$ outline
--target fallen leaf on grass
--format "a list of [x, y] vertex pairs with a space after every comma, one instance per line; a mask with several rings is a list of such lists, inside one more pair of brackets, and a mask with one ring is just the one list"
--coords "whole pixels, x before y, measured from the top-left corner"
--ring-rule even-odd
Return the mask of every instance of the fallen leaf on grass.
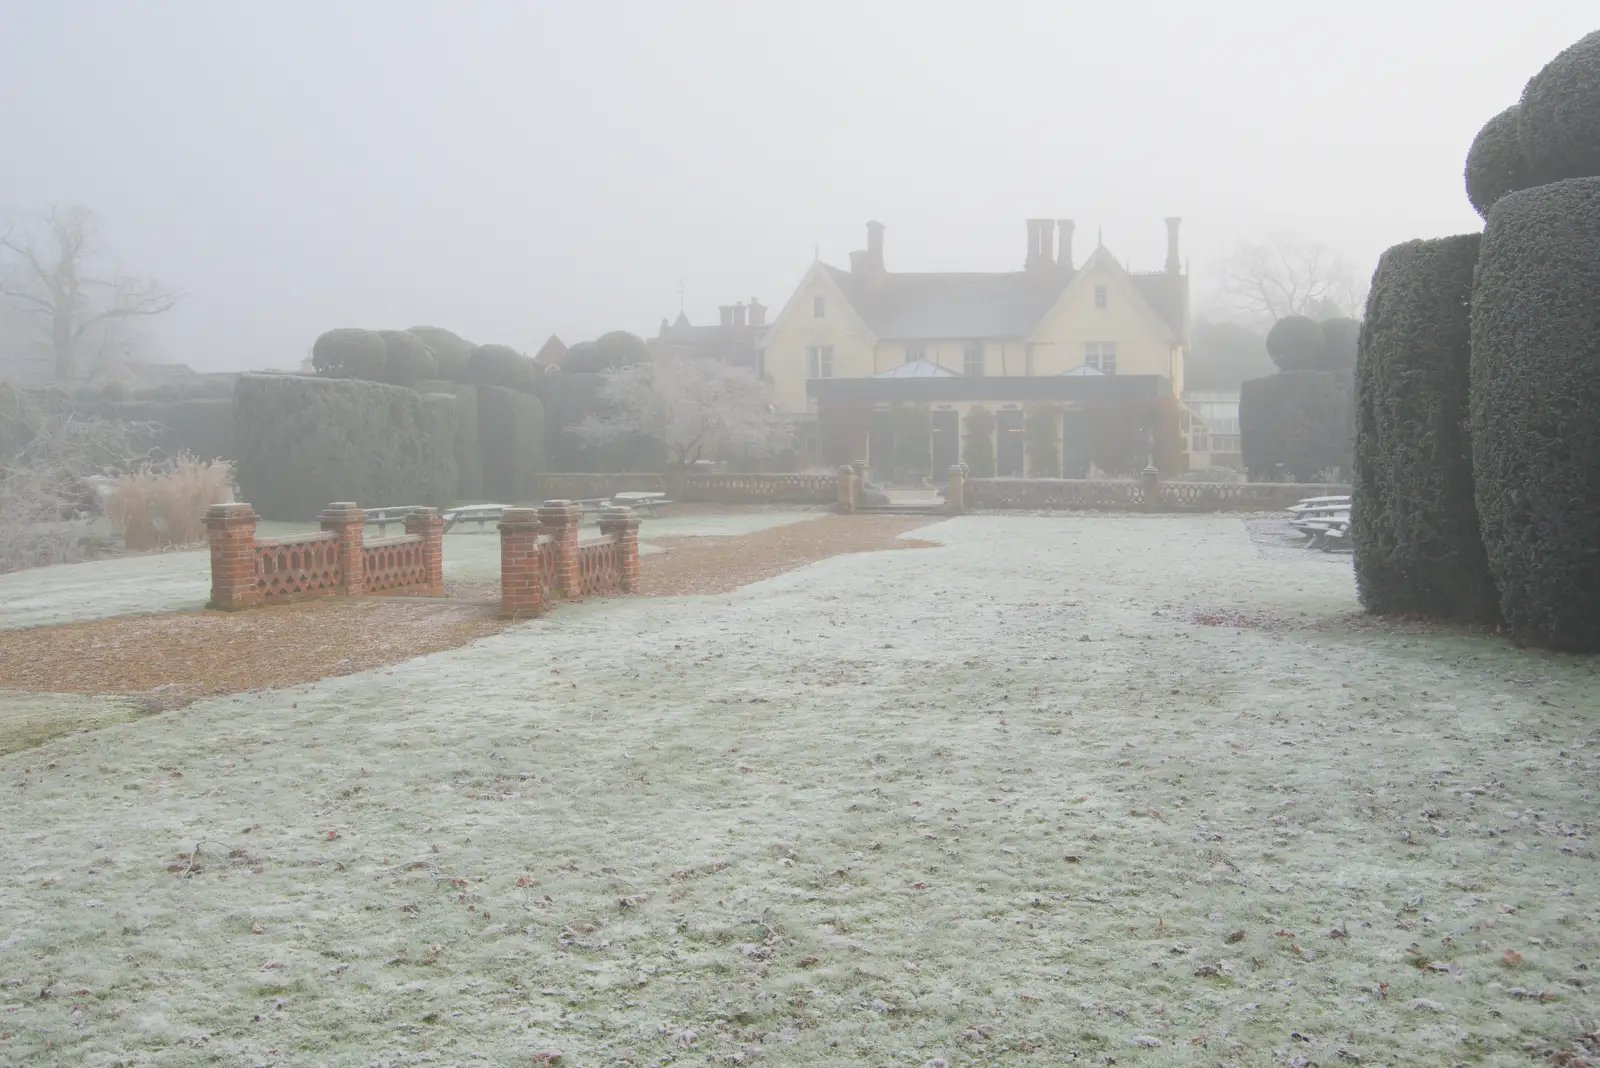
[[1247, 934], [1242, 930], [1237, 930], [1226, 936], [1225, 941], [1230, 944], [1234, 944], [1243, 941]]
[[1503, 953], [1502, 960], [1505, 965], [1512, 967], [1516, 967], [1521, 965], [1523, 961], [1522, 955], [1514, 950], [1508, 949]]
[[815, 965], [819, 962], [819, 958], [812, 956], [808, 956], [800, 959], [798, 963], [800, 967], [810, 967]]

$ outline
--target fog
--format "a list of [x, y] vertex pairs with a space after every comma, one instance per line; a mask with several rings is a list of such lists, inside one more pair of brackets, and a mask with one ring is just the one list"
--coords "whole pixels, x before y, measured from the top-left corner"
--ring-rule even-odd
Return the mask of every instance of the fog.
[[1184, 216], [1184, 249], [1202, 291], [1210, 262], [1233, 243], [1283, 229], [1334, 244], [1367, 272], [1380, 249], [1399, 240], [1478, 229], [1459, 179], [1470, 138], [1548, 58], [1595, 26], [1592, 5], [1574, 0], [1513, 6], [1452, 0], [1306, 5], [1251, 3], [661, 3], [367, 3], [59, 2], [11, 3], [0, 17], [0, 206], [14, 210], [81, 202], [97, 211], [120, 262], [186, 292], [180, 307], [156, 325], [159, 355], [207, 370], [296, 365], [318, 333], [333, 326], [444, 325], [474, 339], [533, 349], [552, 331], [572, 342], [617, 327], [647, 335], [684, 300], [691, 319], [714, 319], [716, 305], [750, 297], [781, 305], [815, 253], [842, 265], [871, 217], [885, 221], [890, 270], [1019, 269], [1027, 215], [1077, 219], [1080, 258], [1096, 235], [1134, 268], [1161, 265], [1164, 215]]

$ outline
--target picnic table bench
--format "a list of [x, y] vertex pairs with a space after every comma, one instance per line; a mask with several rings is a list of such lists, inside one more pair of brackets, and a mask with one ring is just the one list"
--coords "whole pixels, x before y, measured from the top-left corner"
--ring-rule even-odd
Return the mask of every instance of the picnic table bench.
[[1350, 526], [1351, 497], [1347, 496], [1306, 498], [1287, 509], [1293, 518], [1290, 524], [1292, 528], [1306, 537], [1306, 547], [1318, 547], [1324, 551], [1349, 551], [1353, 548]]
[[375, 508], [364, 509], [367, 526], [377, 526], [379, 538], [383, 536], [388, 525], [395, 524], [403, 524], [407, 516], [422, 506], [387, 506]]
[[[644, 511], [654, 519], [655, 509], [673, 503], [661, 493], [620, 493], [611, 498], [598, 498], [584, 499], [575, 501], [586, 517], [604, 512], [608, 507], [625, 506]], [[483, 503], [457, 507], [443, 513], [445, 533], [450, 532], [456, 524], [475, 523], [478, 533], [483, 533], [489, 523], [498, 524], [508, 505], [496, 503]], [[369, 523], [374, 521], [370, 517], [373, 512], [386, 511], [401, 511], [398, 509], [369, 509]], [[388, 521], [403, 521], [402, 513], [399, 518]]]
[[448, 533], [458, 523], [471, 522], [476, 524], [479, 533], [485, 532], [485, 526], [490, 522], [498, 524], [507, 505], [492, 503], [480, 504], [463, 506], [449, 510], [444, 513], [444, 532]]

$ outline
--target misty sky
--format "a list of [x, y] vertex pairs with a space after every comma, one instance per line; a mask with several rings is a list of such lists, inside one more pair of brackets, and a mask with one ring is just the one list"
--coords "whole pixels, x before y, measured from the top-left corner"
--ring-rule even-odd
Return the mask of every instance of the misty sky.
[[1459, 177], [1469, 140], [1554, 53], [1600, 25], [1592, 2], [1433, 0], [1345, 3], [1181, 2], [692, 2], [354, 0], [243, 5], [222, 0], [11, 0], [0, 10], [0, 207], [80, 202], [96, 210], [122, 263], [185, 290], [186, 301], [160, 328], [163, 354], [206, 370], [296, 365], [318, 332], [334, 326], [445, 325], [475, 340], [535, 349], [552, 330], [572, 342], [618, 327], [648, 335], [677, 308], [680, 277], [691, 319], [714, 321], [718, 303], [785, 300], [819, 245], [824, 259], [844, 266], [869, 217], [885, 221], [891, 270], [1019, 269], [1028, 215], [1076, 218], [1080, 263], [1102, 225], [1107, 246], [1138, 269], [1161, 265], [1165, 215], [1180, 215], [1198, 287], [1216, 255], [1234, 241], [1285, 228], [1341, 246], [1368, 271], [1379, 250], [1399, 240], [1479, 229]]

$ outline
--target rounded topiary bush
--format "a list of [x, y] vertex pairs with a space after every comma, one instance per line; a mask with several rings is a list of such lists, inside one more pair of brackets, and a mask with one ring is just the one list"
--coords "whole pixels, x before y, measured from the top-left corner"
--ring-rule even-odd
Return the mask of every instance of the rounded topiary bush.
[[463, 373], [463, 380], [482, 385], [492, 385], [529, 393], [536, 392], [539, 382], [539, 368], [534, 360], [507, 346], [490, 344], [478, 346], [472, 350]]
[[1286, 371], [1244, 382], [1241, 387], [1239, 419], [1243, 462], [1253, 481], [1276, 481], [1285, 476], [1297, 482], [1320, 482], [1337, 471], [1337, 478], [1345, 478], [1351, 467], [1352, 425], [1352, 377], [1347, 373], [1312, 371]]
[[438, 371], [433, 351], [419, 338], [408, 331], [386, 330], [379, 333], [385, 344], [386, 357], [383, 380], [390, 384], [413, 388], [434, 377]]
[[315, 371], [320, 375], [339, 378], [352, 378], [381, 381], [384, 375], [387, 359], [387, 348], [383, 337], [376, 331], [352, 328], [339, 328], [321, 334], [313, 344], [312, 361]]
[[1519, 106], [1513, 105], [1489, 120], [1475, 137], [1467, 155], [1464, 176], [1467, 194], [1470, 202], [1479, 215], [1486, 219], [1493, 204], [1506, 194], [1526, 187], [1529, 183], [1526, 164], [1519, 139]]
[[1324, 335], [1324, 345], [1315, 363], [1315, 369], [1327, 371], [1352, 371], [1356, 365], [1361, 322], [1346, 316], [1323, 321], [1320, 325]]
[[1321, 325], [1305, 316], [1291, 315], [1277, 321], [1268, 332], [1266, 339], [1267, 352], [1281, 371], [1314, 370], [1324, 351], [1326, 339]]
[[437, 374], [440, 379], [455, 381], [460, 379], [474, 346], [471, 342], [446, 329], [432, 326], [413, 326], [407, 331], [417, 337], [433, 352], [437, 366]]
[[1411, 241], [1389, 248], [1380, 259], [1369, 295], [1357, 366], [1353, 521], [1357, 586], [1363, 606], [1374, 614], [1412, 614], [1487, 623], [1498, 618], [1497, 596], [1481, 540], [1474, 498], [1471, 448], [1466, 426], [1469, 390], [1470, 338], [1469, 306], [1481, 235], [1471, 234], [1441, 239]]
[[1539, 185], [1572, 178], [1600, 176], [1600, 32], [1596, 30], [1560, 53], [1526, 84], [1519, 109], [1518, 139], [1528, 170], [1529, 185]]
[[602, 373], [640, 364], [649, 360], [648, 348], [642, 338], [625, 331], [614, 331], [601, 336], [594, 341], [575, 344], [568, 350], [561, 363], [562, 369], [572, 373]]
[[1476, 503], [1489, 564], [1499, 589], [1503, 616], [1515, 635], [1559, 649], [1600, 651], [1600, 457], [1600, 255], [1600, 178], [1581, 178], [1507, 194], [1493, 209], [1483, 239], [1472, 296], [1470, 421]]

